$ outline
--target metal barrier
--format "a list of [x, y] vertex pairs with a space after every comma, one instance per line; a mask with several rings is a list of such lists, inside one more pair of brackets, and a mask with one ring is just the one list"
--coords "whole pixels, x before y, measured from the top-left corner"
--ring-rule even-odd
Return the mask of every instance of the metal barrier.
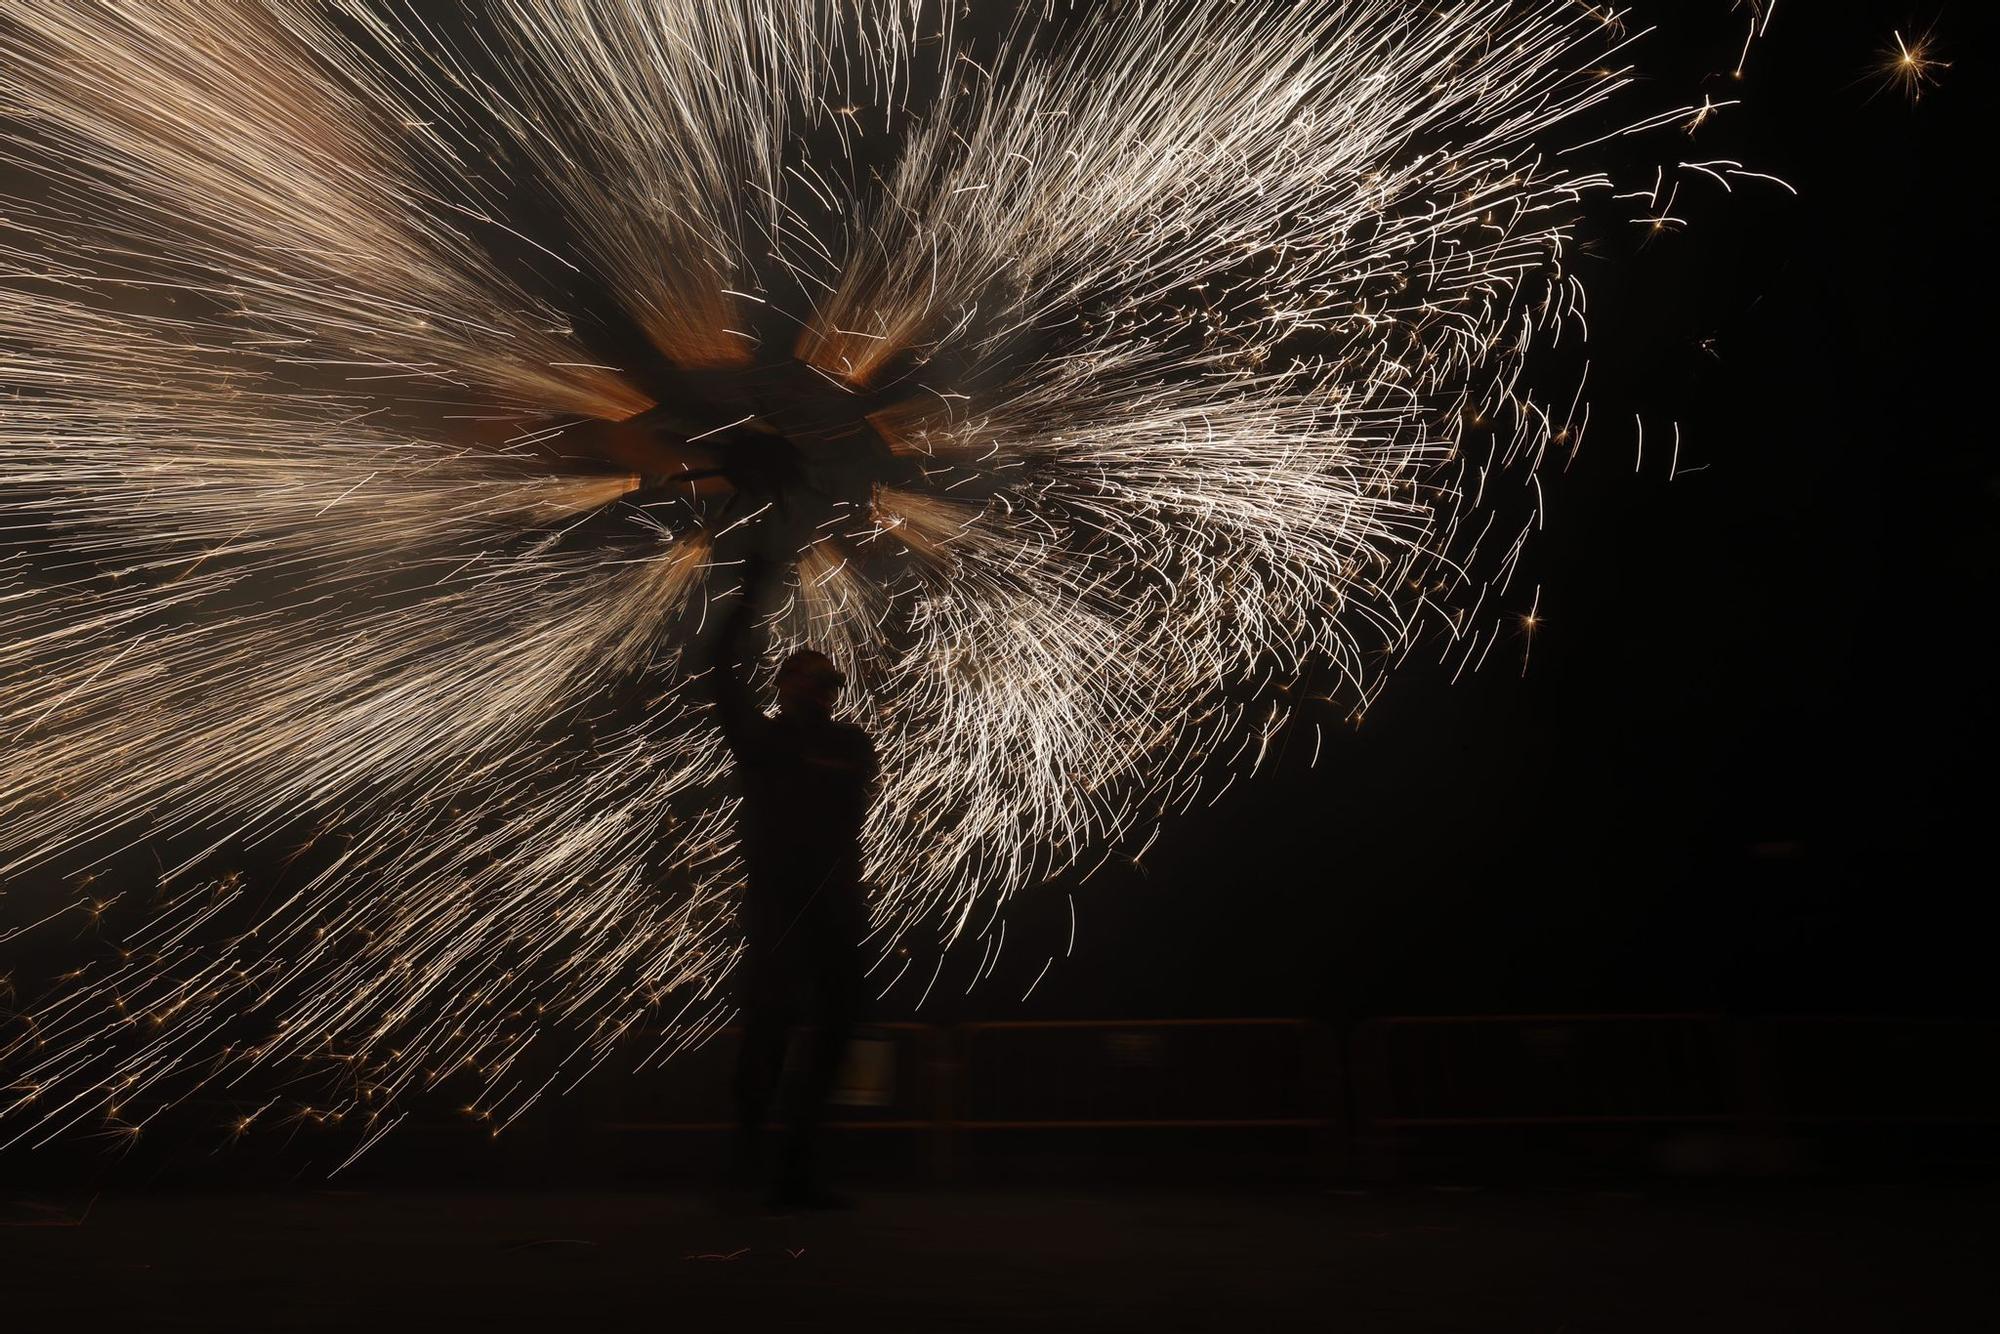
[[[1334, 1168], [1337, 1092], [1332, 1047], [1319, 1026], [1300, 1019], [1226, 1019], [1222, 1020], [1014, 1021], [962, 1025], [958, 1030], [959, 1102], [948, 1132], [950, 1136], [978, 1135], [986, 1145], [1013, 1132], [1027, 1132], [1047, 1143], [1052, 1133], [1147, 1132], [1198, 1136], [1212, 1145], [1233, 1133], [1301, 1132], [1304, 1155], [1322, 1172]], [[939, 1147], [938, 1161], [948, 1166], [953, 1144], [946, 1140]]]
[[[848, 1105], [833, 1107], [826, 1124], [846, 1138], [852, 1159], [943, 1177], [974, 1161], [1019, 1170], [1096, 1171], [1113, 1161], [1154, 1170], [1241, 1173], [1357, 1170], [1368, 1176], [1406, 1175], [1450, 1161], [1483, 1173], [1531, 1157], [1539, 1170], [1576, 1167], [1700, 1174], [2000, 1167], [2000, 1022], [1808, 1016], [1740, 1018], [1698, 1014], [1401, 1016], [1357, 1023], [1339, 1048], [1327, 1029], [1302, 1019], [1049, 1021], [871, 1027], [873, 1064], [848, 1081]], [[580, 1172], [709, 1171], [733, 1122], [730, 1096], [737, 1035], [733, 1028], [645, 1076], [605, 1072], [566, 1097], [545, 1099], [505, 1130], [437, 1108], [416, 1108], [354, 1168], [355, 1173], [568, 1180]], [[337, 1164], [355, 1148], [339, 1127], [301, 1128], [298, 1137], [250, 1137], [231, 1155], [212, 1152], [235, 1104], [191, 1101], [124, 1154], [150, 1172], [297, 1175], [299, 1154]], [[83, 1138], [32, 1159], [54, 1174], [101, 1156], [101, 1145]]]
[[1438, 1143], [1440, 1135], [1504, 1132], [1514, 1137], [1554, 1131], [1608, 1131], [1732, 1125], [1741, 1118], [1735, 1063], [1725, 1019], [1711, 1014], [1539, 1015], [1394, 1017], [1364, 1022], [1354, 1030], [1350, 1067], [1354, 1070], [1355, 1154], [1363, 1173], [1374, 1178], [1398, 1175], [1413, 1145]]
[[[878, 1106], [834, 1106], [826, 1123], [831, 1130], [897, 1132], [925, 1137], [931, 1175], [950, 1176], [960, 1135], [1014, 1131], [1300, 1131], [1309, 1134], [1314, 1159], [1328, 1160], [1337, 1094], [1331, 1044], [1320, 1027], [1296, 1018], [1239, 1020], [1031, 1021], [970, 1024], [953, 1029], [909, 1023], [871, 1026], [893, 1040], [895, 1050]], [[626, 1081], [594, 1128], [617, 1135], [720, 1133], [732, 1128], [729, 1092], [739, 1030], [731, 1028], [677, 1060], [674, 1080]]]
[[[1405, 1017], [1357, 1024], [1351, 1044], [1354, 1150], [1365, 1175], [1396, 1176], [1418, 1150], [1491, 1160], [1534, 1143], [1585, 1162], [1595, 1154], [1649, 1154], [1648, 1165], [1679, 1172], [1797, 1172], [1817, 1159], [1992, 1161], [1985, 1127], [2000, 1126], [2000, 1023], [1843, 1018], [1730, 1019], [1708, 1014]], [[1963, 1128], [1959, 1144], [1904, 1135], [1891, 1154], [1885, 1139], [1900, 1128], [1927, 1130]]]
[[1855, 1125], [1900, 1126], [1982, 1126], [2000, 1124], [2000, 1021], [1787, 1016], [1744, 1021], [1755, 1113], [1791, 1127]]
[[1554, 1125], [1621, 1122], [1730, 1120], [1735, 1116], [1724, 1020], [1720, 1016], [1699, 1014], [1657, 1015], [1534, 1015], [1407, 1017], [1369, 1021], [1357, 1026], [1354, 1042], [1357, 1099], [1369, 1124], [1381, 1126], [1480, 1124]]
[[[868, 1024], [858, 1037], [859, 1043], [879, 1042], [891, 1049], [885, 1079], [879, 1081], [882, 1099], [850, 1097], [843, 1102], [838, 1096], [824, 1123], [830, 1127], [854, 1131], [930, 1131], [937, 1125], [940, 1100], [946, 1098], [950, 1063], [944, 1049], [945, 1031], [938, 1026], [915, 1023]], [[729, 1026], [696, 1049], [676, 1057], [674, 1080], [652, 1081], [635, 1090], [628, 1085], [598, 1129], [615, 1133], [729, 1131], [735, 1124], [730, 1098], [741, 1027]]]
[[[1323, 1173], [1353, 1162], [1368, 1176], [1398, 1175], [1411, 1153], [1453, 1146], [1489, 1158], [1533, 1145], [1584, 1160], [1683, 1145], [1680, 1166], [1657, 1155], [1648, 1162], [1674, 1170], [1790, 1170], [1804, 1160], [1788, 1146], [1850, 1126], [1878, 1136], [1882, 1127], [1965, 1127], [1963, 1153], [1976, 1157], [2000, 1117], [2000, 1024], [1833, 1018], [1727, 1019], [1714, 1013], [1391, 1017], [1355, 1024], [1341, 1062], [1326, 1029], [1302, 1019], [1032, 1021], [875, 1027], [888, 1046], [863, 1104], [833, 1109], [829, 1128], [905, 1136], [936, 1176], [947, 1176], [974, 1143], [981, 1155], [1022, 1151], [1022, 1146], [1152, 1146], [1244, 1148], [1290, 1160], [1300, 1151]], [[734, 1029], [675, 1061], [674, 1078], [627, 1082], [593, 1128], [618, 1133], [726, 1132]]]
[[1331, 1120], [1315, 1025], [1295, 1018], [1227, 1020], [1021, 1021], [961, 1025], [957, 1050], [964, 1073], [962, 1105], [953, 1125], [961, 1130], [1179, 1127], [1183, 1128], [1325, 1127]]

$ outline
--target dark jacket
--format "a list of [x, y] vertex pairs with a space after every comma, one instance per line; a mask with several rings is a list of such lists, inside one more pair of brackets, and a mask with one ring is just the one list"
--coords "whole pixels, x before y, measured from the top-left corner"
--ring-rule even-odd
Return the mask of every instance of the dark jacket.
[[755, 583], [725, 623], [711, 676], [719, 722], [733, 756], [740, 791], [739, 838], [748, 874], [747, 924], [753, 947], [767, 931], [785, 932], [806, 916], [821, 927], [835, 922], [846, 932], [859, 905], [862, 832], [877, 771], [875, 748], [861, 727], [839, 721], [766, 716], [755, 704], [751, 683], [755, 652]]

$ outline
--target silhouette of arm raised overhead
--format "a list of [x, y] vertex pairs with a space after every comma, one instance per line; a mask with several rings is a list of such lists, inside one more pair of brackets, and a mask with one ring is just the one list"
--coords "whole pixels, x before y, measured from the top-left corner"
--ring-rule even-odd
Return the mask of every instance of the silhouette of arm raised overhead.
[[746, 560], [743, 589], [719, 630], [709, 678], [720, 727], [728, 746], [740, 764], [756, 763], [769, 722], [756, 704], [753, 681], [761, 645], [759, 621], [761, 603], [774, 574], [774, 565], [761, 550], [753, 550]]

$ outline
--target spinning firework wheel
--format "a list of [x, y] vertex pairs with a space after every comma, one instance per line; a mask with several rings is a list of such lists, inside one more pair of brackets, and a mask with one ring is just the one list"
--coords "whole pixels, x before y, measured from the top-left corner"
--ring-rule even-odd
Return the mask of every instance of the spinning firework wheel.
[[[306, 1061], [328, 1069], [327, 1093], [291, 1113], [392, 1126], [405, 1099], [444, 1086], [496, 1127], [579, 1079], [639, 1030], [664, 1057], [726, 1017], [735, 862], [720, 748], [681, 664], [735, 581], [733, 555], [781, 499], [801, 551], [772, 652], [810, 641], [848, 668], [890, 774], [867, 835], [879, 984], [912, 1000], [996, 976], [1010, 899], [1054, 873], [1145, 847], [1161, 822], [1253, 766], [1296, 707], [1308, 666], [1346, 707], [1364, 706], [1395, 661], [1420, 647], [1462, 670], [1483, 658], [1538, 507], [1534, 467], [1581, 438], [1581, 396], [1537, 400], [1523, 372], [1537, 349], [1581, 327], [1582, 288], [1563, 265], [1589, 207], [1637, 207], [1652, 227], [1672, 222], [1665, 173], [1622, 195], [1593, 150], [1633, 123], [1679, 137], [1707, 104], [1603, 122], [1635, 79], [1616, 18], [1561, 0], [1230, 7], [1198, 0], [1016, 7], [989, 24], [927, 0], [464, 4], [441, 16], [398, 0], [120, 6], [0, 0], [0, 127], [14, 171], [0, 214], [0, 471], [20, 536], [6, 564], [0, 856], [12, 876], [63, 874], [6, 932], [83, 919], [111, 924], [111, 952], [61, 980], [8, 1042], [10, 1135], [51, 1136], [92, 1115], [134, 1126], [202, 1081]], [[121, 848], [168, 848], [155, 896], [81, 880]], [[600, 291], [633, 347], [607, 356], [576, 293]], [[610, 711], [613, 683], [646, 681], [643, 712]], [[281, 846], [257, 874], [224, 864], [225, 850]], [[1685, 165], [1724, 183], [1752, 173], [1721, 159]]]

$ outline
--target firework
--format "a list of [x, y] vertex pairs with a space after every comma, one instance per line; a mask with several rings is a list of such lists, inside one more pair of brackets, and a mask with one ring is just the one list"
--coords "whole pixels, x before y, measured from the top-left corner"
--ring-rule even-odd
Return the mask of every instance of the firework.
[[1951, 63], [1937, 58], [1937, 44], [1934, 34], [1927, 32], [1909, 40], [1899, 31], [1892, 34], [1894, 43], [1882, 51], [1878, 69], [1883, 82], [1902, 91], [1912, 104], [1919, 102], [1924, 92], [1938, 83]]
[[[724, 1022], [736, 864], [722, 753], [699, 704], [697, 644], [742, 552], [780, 517], [750, 476], [763, 425], [796, 442], [802, 478], [782, 507], [800, 550], [772, 653], [809, 641], [841, 661], [886, 762], [867, 842], [878, 986], [922, 1002], [958, 958], [991, 975], [1011, 898], [1051, 874], [1146, 844], [1159, 822], [1254, 768], [1296, 709], [1306, 671], [1357, 713], [1406, 654], [1438, 651], [1459, 671], [1484, 660], [1539, 505], [1535, 468], [1578, 447], [1587, 415], [1580, 393], [1536, 400], [1523, 373], [1538, 349], [1582, 332], [1583, 287], [1564, 265], [1593, 200], [1638, 199], [1641, 225], [1671, 225], [1677, 180], [1756, 178], [1734, 160], [1675, 164], [1622, 191], [1604, 146], [1697, 129], [1730, 103], [1627, 109], [1635, 35], [1625, 13], [1561, 0], [1227, 6], [1196, 0], [1024, 6], [993, 28], [929, 0], [499, 0], [447, 14], [385, 0], [0, 4], [0, 154], [16, 181], [0, 205], [0, 485], [6, 493], [0, 851], [10, 878], [64, 876], [65, 895], [0, 923], [8, 938], [102, 921], [130, 888], [87, 878], [122, 847], [180, 847], [115, 945], [28, 1009], [10, 1045], [0, 1142], [40, 1143], [82, 1124], [132, 1133], [194, 1090], [305, 1062], [334, 1073], [286, 1114], [388, 1131], [413, 1094], [450, 1085], [495, 1130], [614, 1054], [661, 1059]], [[258, 840], [308, 845], [275, 890], [219, 860]], [[625, 343], [575, 309], [582, 291], [607, 293]]]

